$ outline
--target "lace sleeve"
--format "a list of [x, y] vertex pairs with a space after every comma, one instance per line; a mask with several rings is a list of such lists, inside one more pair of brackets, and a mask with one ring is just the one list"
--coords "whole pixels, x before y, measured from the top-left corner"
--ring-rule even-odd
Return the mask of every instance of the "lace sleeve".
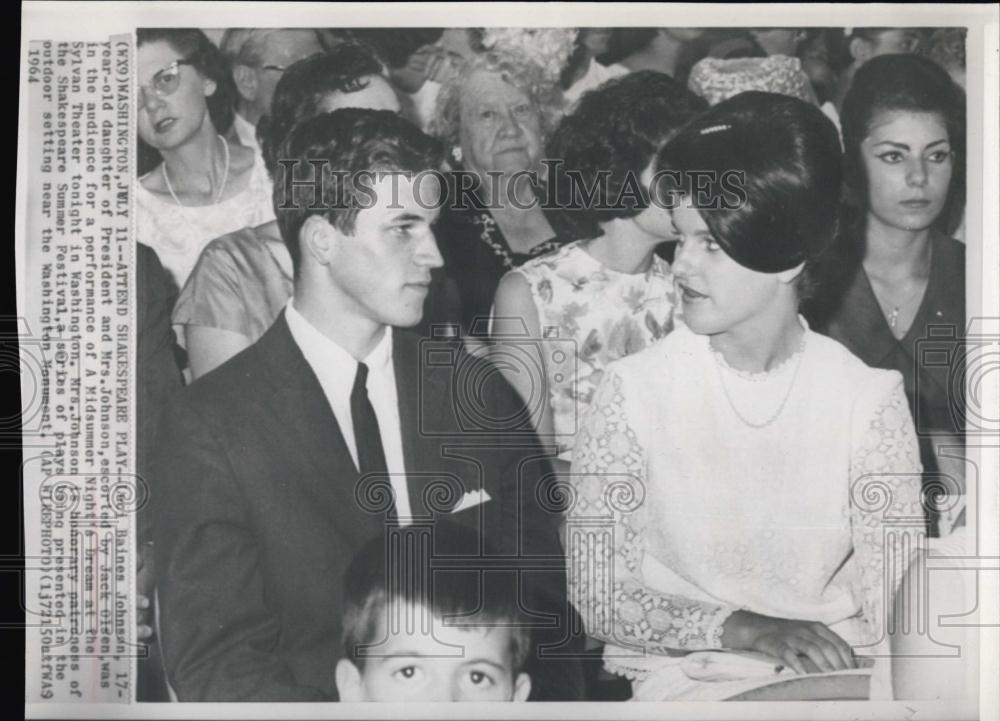
[[720, 649], [723, 624], [735, 608], [660, 593], [644, 585], [640, 566], [645, 549], [642, 525], [636, 518], [646, 493], [645, 452], [627, 416], [621, 376], [610, 368], [598, 387], [581, 430], [571, 476], [575, 499], [566, 521], [569, 596], [583, 618], [588, 633], [595, 638], [623, 646], [637, 646], [656, 654], [666, 655], [670, 650]]
[[866, 643], [877, 643], [885, 637], [887, 628], [886, 602], [891, 600], [909, 563], [910, 557], [924, 534], [925, 520], [921, 500], [921, 465], [915, 431], [901, 383], [879, 405], [852, 451], [850, 507], [853, 542], [859, 572], [853, 582], [855, 597], [861, 601], [861, 617]]

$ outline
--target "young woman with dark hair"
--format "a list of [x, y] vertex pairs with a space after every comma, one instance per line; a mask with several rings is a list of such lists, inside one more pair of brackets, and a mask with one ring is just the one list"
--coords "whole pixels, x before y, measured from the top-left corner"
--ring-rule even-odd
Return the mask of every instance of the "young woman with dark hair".
[[871, 60], [859, 69], [842, 107], [846, 196], [840, 241], [824, 275], [828, 286], [810, 311], [819, 329], [838, 341], [871, 366], [900, 371], [911, 409], [921, 432], [921, 454], [925, 471], [935, 474], [941, 469], [937, 445], [960, 446], [964, 422], [957, 410], [963, 407], [961, 367], [926, 363], [921, 348], [947, 353], [952, 347], [965, 330], [965, 245], [949, 237], [964, 207], [965, 94], [938, 64], [917, 55], [884, 55]]
[[[632, 679], [635, 700], [700, 700], [729, 698], [792, 674], [846, 673], [847, 691], [868, 697], [870, 680], [853, 653], [872, 653], [885, 635], [885, 599], [891, 597], [894, 565], [884, 556], [883, 519], [888, 516], [915, 518], [922, 524], [915, 436], [898, 372], [871, 369], [838, 343], [813, 332], [798, 313], [813, 261], [833, 237], [841, 178], [840, 150], [835, 128], [816, 106], [782, 95], [749, 91], [716, 105], [675, 136], [658, 152], [654, 188], [671, 201], [679, 245], [672, 268], [685, 322], [660, 342], [608, 366], [578, 436], [571, 478], [577, 504], [567, 519], [570, 594], [593, 636], [605, 640], [605, 666]], [[591, 544], [596, 517], [609, 523], [612, 535], [604, 552]]]

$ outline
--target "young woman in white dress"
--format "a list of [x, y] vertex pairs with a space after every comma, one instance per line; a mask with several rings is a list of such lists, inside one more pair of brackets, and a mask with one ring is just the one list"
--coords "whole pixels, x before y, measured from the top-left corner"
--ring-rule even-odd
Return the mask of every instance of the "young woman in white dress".
[[841, 345], [810, 330], [798, 310], [809, 287], [808, 268], [833, 235], [841, 173], [837, 131], [817, 108], [794, 98], [766, 93], [745, 93], [712, 107], [659, 151], [654, 186], [677, 202], [672, 215], [680, 240], [672, 268], [686, 324], [652, 346], [608, 366], [577, 439], [571, 484], [575, 501], [566, 521], [570, 595], [591, 634], [605, 641], [605, 667], [632, 679], [635, 700], [725, 699], [794, 674], [848, 675], [869, 685], [857, 656], [876, 653], [885, 638], [887, 602], [904, 565], [886, 559], [886, 537], [923, 532], [919, 459], [913, 424], [898, 372], [868, 368]]

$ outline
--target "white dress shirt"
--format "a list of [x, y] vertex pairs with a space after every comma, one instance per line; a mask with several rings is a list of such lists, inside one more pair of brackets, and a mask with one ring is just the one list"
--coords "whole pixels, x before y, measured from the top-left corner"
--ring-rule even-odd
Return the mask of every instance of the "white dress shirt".
[[259, 154], [261, 150], [256, 135], [257, 127], [244, 118], [236, 111], [234, 115], [233, 127], [242, 145], [252, 149]]
[[[316, 375], [337, 421], [356, 468], [358, 464], [357, 448], [351, 411], [350, 398], [359, 362], [347, 351], [318, 330], [296, 310], [291, 299], [286, 307], [285, 315], [292, 337]], [[386, 328], [382, 338], [363, 361], [368, 366], [367, 393], [376, 416], [390, 480], [395, 497], [396, 512], [401, 525], [408, 525], [411, 517], [402, 444], [401, 426], [392, 352], [392, 333], [390, 328]]]

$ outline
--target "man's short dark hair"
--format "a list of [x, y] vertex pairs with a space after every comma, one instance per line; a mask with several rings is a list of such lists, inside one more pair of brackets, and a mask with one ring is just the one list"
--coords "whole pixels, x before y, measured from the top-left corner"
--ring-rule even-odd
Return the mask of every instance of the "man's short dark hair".
[[[530, 630], [518, 604], [519, 576], [512, 570], [488, 570], [480, 561], [490, 553], [483, 539], [475, 530], [453, 523], [438, 521], [429, 529], [418, 527], [393, 528], [365, 544], [355, 555], [344, 576], [343, 642], [345, 657], [361, 668], [365, 658], [364, 647], [378, 643], [377, 632], [391, 613], [398, 613], [403, 606], [416, 606], [433, 617], [460, 628], [479, 629], [497, 626], [510, 627], [512, 668], [515, 675], [524, 668], [530, 649]], [[405, 549], [423, 549], [414, 555], [405, 554]]]
[[317, 114], [320, 104], [326, 96], [335, 93], [355, 93], [369, 85], [365, 78], [382, 73], [381, 65], [370, 48], [354, 43], [344, 43], [325, 53], [318, 53], [295, 63], [286, 70], [275, 88], [270, 111], [258, 121], [257, 136], [266, 166], [273, 177], [275, 166], [275, 154], [282, 141], [296, 124]]
[[[443, 159], [443, 150], [440, 142], [422, 132], [414, 125], [391, 111], [345, 108], [305, 120], [291, 131], [277, 150], [273, 200], [278, 225], [297, 272], [301, 260], [300, 231], [309, 216], [320, 215], [344, 233], [352, 233], [361, 198], [357, 179], [361, 173], [415, 173], [439, 169]], [[322, 197], [315, 197], [316, 187], [318, 183]]]

